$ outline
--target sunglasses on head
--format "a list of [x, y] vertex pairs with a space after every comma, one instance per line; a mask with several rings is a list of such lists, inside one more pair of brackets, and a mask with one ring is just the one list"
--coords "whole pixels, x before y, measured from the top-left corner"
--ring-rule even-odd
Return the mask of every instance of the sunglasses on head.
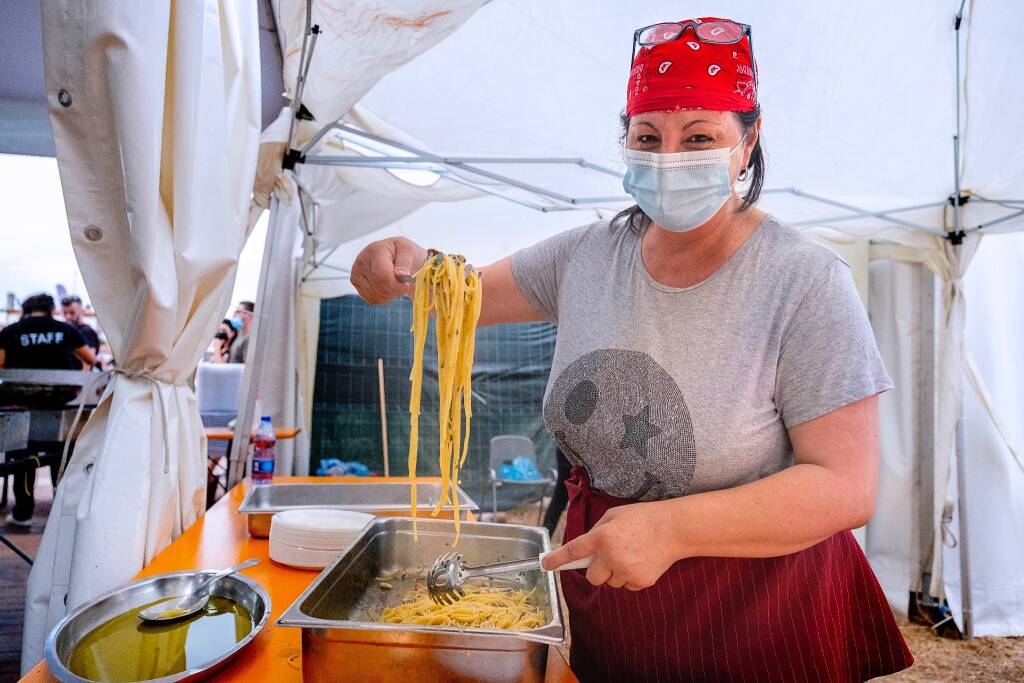
[[753, 59], [753, 53], [751, 29], [749, 25], [727, 20], [713, 20], [704, 22], [693, 21], [683, 22], [665, 22], [651, 25], [637, 29], [634, 33], [630, 65], [634, 61], [638, 47], [650, 47], [680, 39], [688, 28], [692, 29], [697, 41], [710, 44], [738, 44], [746, 35], [751, 53], [751, 61], [753, 65], [755, 89], [757, 85], [756, 64]]

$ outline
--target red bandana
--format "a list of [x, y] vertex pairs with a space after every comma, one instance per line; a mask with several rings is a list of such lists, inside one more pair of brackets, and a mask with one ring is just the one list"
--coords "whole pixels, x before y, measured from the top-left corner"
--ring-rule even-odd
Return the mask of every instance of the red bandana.
[[[628, 84], [626, 112], [628, 116], [654, 111], [670, 111], [702, 109], [720, 111], [749, 111], [754, 109], [756, 102], [756, 92], [749, 38], [745, 35], [740, 42], [732, 44], [714, 44], [698, 41], [692, 27], [687, 27], [678, 39], [648, 47], [641, 47], [634, 59]], [[715, 19], [706, 17], [692, 21], [701, 22]]]

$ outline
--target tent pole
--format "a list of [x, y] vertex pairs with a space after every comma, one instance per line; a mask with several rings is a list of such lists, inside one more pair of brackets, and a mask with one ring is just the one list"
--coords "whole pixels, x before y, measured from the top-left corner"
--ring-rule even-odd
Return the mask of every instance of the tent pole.
[[[959, 549], [963, 635], [965, 639], [973, 639], [973, 624], [967, 513], [967, 504], [964, 423], [964, 410], [962, 405], [956, 428], [955, 454], [957, 466], [957, 504], [959, 535]], [[954, 197], [953, 202], [954, 234], [957, 238], [953, 248], [959, 252], [963, 249], [960, 239], [962, 235], [962, 208], [960, 178], [960, 164], [961, 100], [962, 95], [961, 76], [960, 30], [963, 17], [963, 10], [966, 0], [962, 0], [954, 24], [955, 60], [955, 93], [956, 111], [955, 122], [956, 128], [953, 139], [954, 167]]]
[[892, 217], [882, 212], [873, 212], [867, 211], [856, 206], [824, 197], [795, 188], [788, 188], [788, 192], [796, 196], [819, 202], [847, 210], [863, 216], [874, 216], [902, 226], [914, 229], [937, 234], [944, 235], [945, 233], [934, 228], [909, 221]]
[[258, 394], [261, 370], [268, 355], [269, 345], [260, 333], [269, 321], [270, 313], [266, 304], [267, 294], [274, 263], [281, 262], [276, 246], [280, 240], [280, 206], [276, 195], [272, 193], [270, 203], [270, 217], [268, 223], [252, 328], [249, 340], [234, 434], [229, 455], [227, 489], [229, 490], [246, 475], [249, 439], [255, 415], [255, 405]]
[[790, 227], [798, 227], [816, 225], [823, 225], [829, 223], [841, 222], [868, 217], [872, 217], [886, 219], [891, 214], [929, 208], [934, 208], [944, 206], [948, 201], [939, 201], [878, 211], [867, 211], [844, 215], [834, 216], [811, 220], [789, 222]]
[[983, 229], [1000, 223], [1024, 216], [1024, 209], [1022, 209], [993, 220], [983, 223], [972, 229], [967, 230], [969, 231]]

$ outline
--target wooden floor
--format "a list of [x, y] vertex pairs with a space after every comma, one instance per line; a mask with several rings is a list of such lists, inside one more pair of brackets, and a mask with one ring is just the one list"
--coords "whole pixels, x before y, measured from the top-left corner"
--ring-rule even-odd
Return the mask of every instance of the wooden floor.
[[[23, 614], [26, 584], [30, 568], [27, 563], [4, 545], [0, 543], [0, 683], [16, 682], [19, 677]], [[2, 518], [8, 510], [0, 510], [0, 528], [10, 541], [32, 558], [36, 555], [52, 500], [52, 489], [45, 470], [41, 470], [37, 478], [36, 491], [36, 506], [32, 527], [28, 529], [5, 526]]]

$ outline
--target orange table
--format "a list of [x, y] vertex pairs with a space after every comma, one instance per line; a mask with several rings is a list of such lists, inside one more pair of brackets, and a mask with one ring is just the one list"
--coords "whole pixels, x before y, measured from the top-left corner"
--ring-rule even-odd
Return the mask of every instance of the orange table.
[[[234, 437], [234, 430], [226, 427], [205, 427], [204, 431], [208, 440], [222, 440], [231, 441]], [[275, 435], [277, 440], [283, 440], [295, 438], [302, 429], [291, 427], [292, 428], [279, 427], [275, 429]]]
[[[245, 517], [236, 513], [250, 484], [248, 480], [235, 487], [209, 510], [206, 515], [184, 533], [140, 572], [137, 578], [168, 572], [201, 567], [228, 567], [250, 557], [257, 557], [263, 560], [260, 564], [244, 571], [246, 575], [260, 583], [270, 594], [272, 611], [270, 619], [262, 631], [247, 648], [211, 680], [223, 683], [230, 681], [264, 681], [276, 683], [297, 683], [301, 681], [301, 632], [297, 628], [276, 628], [275, 621], [316, 577], [318, 572], [290, 568], [270, 561], [268, 554], [268, 540], [249, 537], [246, 528]], [[577, 681], [559, 651], [550, 646], [545, 680], [550, 683], [568, 683]], [[399, 477], [370, 479], [313, 477], [276, 477], [275, 481], [299, 483], [318, 482], [354, 482], [409, 481]], [[56, 679], [42, 661], [21, 681], [55, 683]]]
[[[228, 477], [227, 455], [219, 455], [215, 457], [209, 457], [208, 462], [207, 508], [211, 507], [214, 501], [222, 491], [226, 492]], [[205, 427], [204, 432], [209, 441], [227, 441], [226, 452], [230, 455], [235, 430], [225, 427]], [[293, 439], [301, 432], [301, 428], [289, 427], [277, 427], [275, 431], [275, 436], [278, 441]], [[254, 434], [250, 433], [250, 440]]]

